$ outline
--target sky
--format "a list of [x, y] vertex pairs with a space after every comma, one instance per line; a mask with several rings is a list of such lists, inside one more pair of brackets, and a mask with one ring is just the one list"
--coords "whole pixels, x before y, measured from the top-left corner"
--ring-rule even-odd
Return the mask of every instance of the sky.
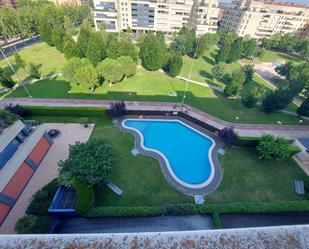
[[[296, 3], [309, 5], [309, 0], [276, 0], [276, 2], [291, 2]], [[218, 0], [221, 2], [231, 2], [231, 0]]]

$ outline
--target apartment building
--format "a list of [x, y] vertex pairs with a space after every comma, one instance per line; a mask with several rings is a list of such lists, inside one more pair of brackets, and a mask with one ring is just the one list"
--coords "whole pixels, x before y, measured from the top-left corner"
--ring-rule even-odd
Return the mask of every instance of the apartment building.
[[18, 4], [17, 0], [0, 0], [0, 7], [15, 8], [19, 7], [18, 6]]
[[95, 9], [94, 14], [94, 21], [96, 29], [99, 29], [99, 25], [103, 23], [107, 31], [114, 32], [124, 31], [130, 28], [133, 33], [143, 33], [148, 30], [161, 31], [166, 35], [171, 35], [175, 32], [179, 31], [182, 26], [187, 25], [191, 28], [196, 28], [198, 36], [208, 32], [216, 32], [218, 27], [219, 4], [217, 0], [94, 0], [94, 5]]
[[[272, 0], [234, 0], [229, 4], [224, 6], [223, 13], [223, 17], [220, 23], [220, 27], [225, 28], [241, 36], [249, 35], [250, 36], [259, 39], [265, 37], [269, 37], [277, 33], [290, 33], [292, 32], [297, 33], [302, 32], [303, 36], [306, 33], [305, 26], [309, 19], [309, 7], [302, 5], [275, 2]], [[308, 34], [304, 36], [308, 36]]]
[[49, 0], [51, 1], [57, 5], [65, 4], [78, 5], [76, 6], [84, 5], [88, 5], [88, 0]]

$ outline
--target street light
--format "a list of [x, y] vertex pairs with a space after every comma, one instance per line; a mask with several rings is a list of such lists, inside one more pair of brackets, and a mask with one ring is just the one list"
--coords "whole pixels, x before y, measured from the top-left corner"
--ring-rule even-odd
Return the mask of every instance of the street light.
[[198, 46], [199, 48], [200, 38], [197, 43], [196, 49], [194, 55], [191, 65], [189, 73], [188, 78], [186, 81], [186, 86], [184, 94], [182, 99], [181, 106], [181, 110], [183, 110], [184, 104], [185, 99], [187, 95], [188, 85], [189, 85], [189, 81], [191, 77], [192, 72], [195, 58], [196, 58], [198, 48]]
[[71, 101], [72, 99], [71, 91], [68, 91], [68, 93], [70, 97]]
[[9, 66], [13, 72], [16, 76], [18, 80], [19, 84], [19, 85], [23, 86], [23, 87], [25, 90], [28, 96], [28, 97], [32, 97], [28, 91], [25, 85], [23, 84], [22, 83], [20, 78], [16, 71], [10, 62], [7, 58], [5, 54], [1, 48], [0, 47], [0, 52], [1, 52], [6, 62]]

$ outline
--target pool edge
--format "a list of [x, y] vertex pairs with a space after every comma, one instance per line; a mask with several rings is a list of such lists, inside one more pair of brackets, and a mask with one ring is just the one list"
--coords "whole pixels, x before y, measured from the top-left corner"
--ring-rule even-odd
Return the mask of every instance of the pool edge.
[[131, 127], [127, 127], [124, 123], [127, 119], [136, 120], [141, 120], [137, 116], [133, 115], [123, 116], [119, 121], [118, 128], [123, 131], [132, 134], [135, 138], [135, 147], [139, 150], [142, 155], [146, 156], [150, 156], [158, 161], [162, 172], [167, 181], [175, 188], [179, 191], [187, 195], [201, 195], [205, 196], [213, 192], [217, 188], [221, 181], [222, 177], [220, 164], [218, 158], [218, 150], [221, 146], [221, 143], [218, 139], [213, 133], [190, 121], [184, 118], [176, 116], [169, 116], [167, 117], [163, 116], [159, 116], [143, 118], [142, 120], [165, 121], [178, 121], [183, 125], [205, 137], [210, 139], [212, 141], [212, 145], [208, 153], [209, 153], [211, 168], [211, 173], [213, 176], [210, 175], [208, 179], [204, 182], [200, 184], [195, 185], [186, 183], [179, 179], [174, 173], [170, 165], [168, 160], [165, 155], [161, 152], [154, 149], [148, 148], [144, 146], [144, 138], [140, 131], [136, 129]]

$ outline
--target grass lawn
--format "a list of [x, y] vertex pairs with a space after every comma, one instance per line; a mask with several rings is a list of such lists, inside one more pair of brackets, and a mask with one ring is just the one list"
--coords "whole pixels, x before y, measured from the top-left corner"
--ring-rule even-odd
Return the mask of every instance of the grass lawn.
[[279, 61], [285, 60], [283, 61], [298, 62], [299, 62], [303, 61], [299, 58], [295, 56], [289, 55], [289, 54], [277, 51], [269, 50], [265, 50], [265, 52], [262, 58], [257, 58], [256, 60], [264, 62], [271, 62], [277, 60], [281, 60]]
[[[38, 66], [43, 76], [56, 73], [60, 73], [64, 64], [65, 60], [63, 54], [58, 51], [55, 47], [51, 47], [45, 43], [39, 43], [28, 47], [18, 52], [22, 58], [27, 64], [31, 62]], [[11, 62], [21, 79], [22, 80], [29, 79], [27, 69], [21, 68], [17, 68], [15, 61], [14, 54], [7, 59]], [[4, 60], [0, 60], [0, 67], [4, 68], [9, 67]], [[15, 75], [12, 77], [17, 80]]]
[[[134, 157], [130, 152], [134, 145], [134, 136], [120, 131], [111, 124], [111, 120], [107, 118], [89, 118], [89, 123], [95, 123], [95, 127], [91, 135], [90, 139], [103, 138], [109, 143], [115, 154], [115, 163], [112, 172], [111, 179], [124, 190], [124, 194], [120, 197], [116, 195], [102, 183], [95, 188], [95, 206], [148, 206], [187, 203], [193, 203], [193, 198], [185, 195], [177, 191], [166, 181], [156, 160], [140, 155]], [[305, 199], [294, 193], [293, 181], [296, 179], [303, 179], [306, 177], [303, 172], [292, 159], [282, 161], [268, 160], [259, 160], [255, 149], [249, 148], [244, 148], [235, 147], [226, 149], [226, 154], [219, 157], [224, 173], [223, 179], [218, 189], [206, 198], [207, 203], [252, 202], [289, 201]], [[30, 116], [26, 119], [34, 119], [44, 122], [79, 122], [81, 117], [48, 117]]]
[[[170, 77], [160, 72], [150, 72], [138, 66], [137, 74], [134, 76], [110, 87], [105, 83], [93, 93], [88, 89], [78, 85], [69, 83], [65, 81], [61, 78], [52, 80], [43, 80], [27, 86], [30, 93], [33, 97], [50, 98], [71, 98], [67, 91], [71, 91], [73, 98], [80, 99], [134, 100], [155, 101], [163, 101], [180, 102], [184, 93], [185, 85], [185, 81]], [[284, 124], [298, 124], [297, 118], [281, 113], [266, 115], [256, 108], [249, 109], [244, 107], [239, 99], [226, 99], [222, 94], [215, 92], [211, 89], [190, 83], [186, 103], [227, 121], [243, 123], [263, 123], [274, 124], [280, 121]], [[44, 43], [40, 43], [23, 50], [20, 53], [23, 58], [28, 61], [32, 61], [37, 64], [42, 63], [42, 72], [46, 74], [60, 71], [64, 62], [63, 56], [54, 48], [50, 47]], [[204, 69], [204, 74], [211, 71], [214, 61], [215, 48], [206, 52], [204, 57], [195, 61], [195, 66], [193, 71], [192, 78], [200, 81], [200, 71]], [[4, 94], [8, 97], [28, 97], [23, 88], [19, 88], [9, 94]], [[191, 58], [185, 56], [185, 62], [181, 74], [186, 77], [190, 66]], [[252, 85], [258, 85], [262, 87], [267, 87], [264, 80], [255, 75]], [[230, 71], [241, 66], [237, 63], [229, 64]], [[177, 92], [177, 97], [170, 97], [168, 94]], [[222, 86], [223, 82], [213, 82]], [[207, 82], [212, 80], [204, 77]], [[245, 89], [251, 86], [247, 85]]]
[[232, 148], [228, 148], [225, 155], [219, 158], [221, 164], [224, 171], [223, 179], [218, 189], [206, 199], [209, 200], [207, 201], [216, 203], [220, 202], [255, 201], [271, 201], [304, 200], [305, 198], [297, 195], [294, 191], [294, 179], [304, 179], [307, 177], [300, 167], [296, 163], [292, 158], [281, 161], [271, 160], [259, 160], [255, 148], [234, 147]]

